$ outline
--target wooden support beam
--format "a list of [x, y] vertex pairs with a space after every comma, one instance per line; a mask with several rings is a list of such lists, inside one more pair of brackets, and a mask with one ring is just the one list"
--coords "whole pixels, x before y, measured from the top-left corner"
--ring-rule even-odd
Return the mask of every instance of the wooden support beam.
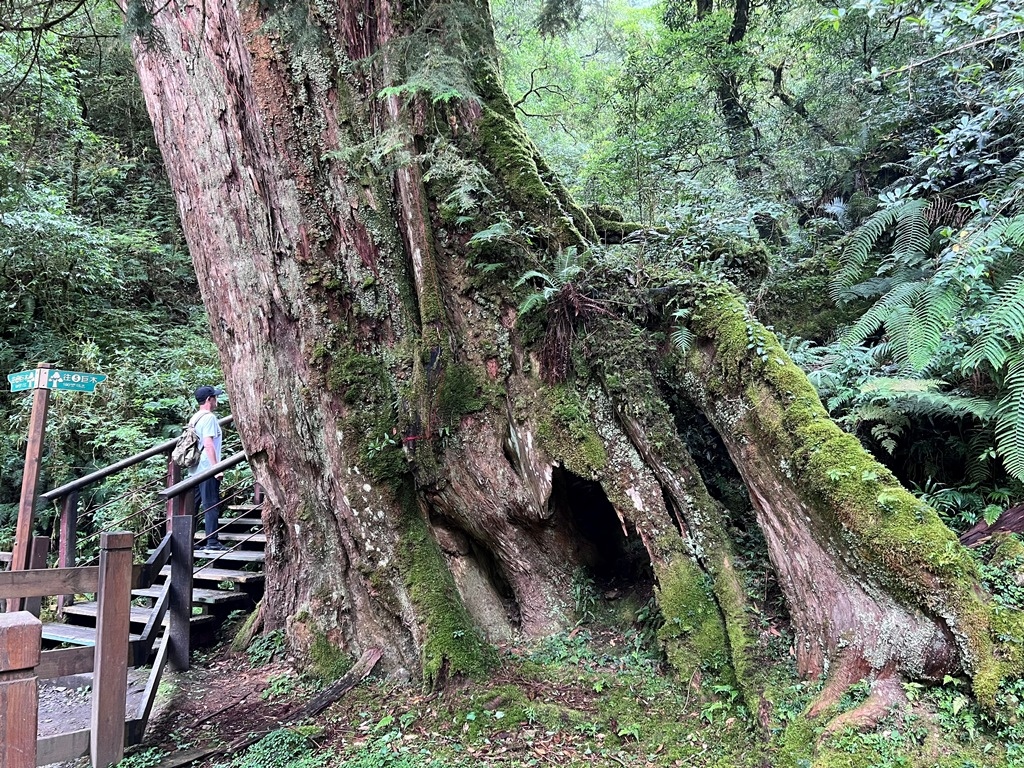
[[[48, 556], [50, 547], [50, 538], [35, 536], [32, 541], [31, 555], [29, 564], [30, 570], [41, 570], [46, 569]], [[40, 617], [41, 605], [41, 596], [34, 596], [24, 600], [24, 609], [37, 617]]]
[[171, 643], [169, 661], [172, 670], [187, 671], [190, 667], [190, 623], [192, 603], [193, 577], [193, 522], [191, 516], [175, 515], [172, 519], [171, 564], [169, 606], [170, 618], [168, 631], [165, 636], [165, 642]]
[[40, 662], [36, 669], [37, 675], [40, 680], [45, 680], [92, 672], [94, 661], [94, 648], [90, 646], [74, 647], [43, 651]]
[[133, 537], [130, 532], [101, 534], [98, 597], [97, 632], [95, 649], [90, 752], [93, 767], [99, 768], [118, 763], [124, 756], [130, 608], [132, 580], [132, 549]]
[[25, 611], [0, 614], [0, 764], [6, 768], [36, 768], [36, 743], [38, 731], [38, 684], [35, 669], [39, 662], [42, 625], [38, 618]]
[[[76, 565], [77, 549], [78, 509], [79, 490], [74, 490], [62, 499], [59, 535], [58, 568], [71, 568]], [[64, 608], [74, 603], [74, 594], [58, 595], [58, 613], [62, 614]]]

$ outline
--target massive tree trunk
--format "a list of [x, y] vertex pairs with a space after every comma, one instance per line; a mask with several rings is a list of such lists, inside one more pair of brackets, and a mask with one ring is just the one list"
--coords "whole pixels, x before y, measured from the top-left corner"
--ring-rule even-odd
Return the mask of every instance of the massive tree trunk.
[[[577, 270], [555, 268], [556, 257], [583, 251], [596, 237], [593, 225], [560, 186], [517, 123], [498, 76], [488, 8], [471, 1], [401, 4], [394, 0], [332, 4], [210, 2], [162, 5], [134, 46], [141, 82], [179, 205], [243, 442], [268, 496], [267, 626], [284, 626], [298, 650], [332, 645], [354, 654], [379, 645], [386, 664], [432, 681], [487, 668], [490, 640], [516, 635], [539, 636], [574, 623], [570, 584], [579, 566], [597, 567], [625, 554], [624, 537], [639, 543], [666, 622], [661, 633], [670, 660], [685, 675], [710, 667], [735, 676], [754, 711], [761, 709], [757, 634], [749, 624], [742, 578], [721, 508], [708, 492], [679, 434], [680, 401], [665, 394], [684, 392], [718, 429], [749, 491], [796, 625], [801, 670], [812, 675], [839, 664], [842, 680], [871, 673], [929, 678], [964, 670], [991, 687], [1006, 668], [994, 669], [988, 610], [974, 591], [975, 576], [951, 535], [828, 422], [804, 379], [731, 294], [695, 282], [665, 286], [679, 306], [690, 306], [696, 341], [684, 363], [655, 341], [671, 313], [621, 280], [640, 312], [620, 312], [590, 289]], [[546, 309], [546, 326], [518, 316], [515, 281], [529, 270], [545, 271], [556, 290]], [[748, 333], [756, 334], [772, 361], [748, 360]], [[886, 524], [892, 503], [899, 507], [899, 530]], [[841, 444], [842, 451], [819, 450], [817, 440]]]

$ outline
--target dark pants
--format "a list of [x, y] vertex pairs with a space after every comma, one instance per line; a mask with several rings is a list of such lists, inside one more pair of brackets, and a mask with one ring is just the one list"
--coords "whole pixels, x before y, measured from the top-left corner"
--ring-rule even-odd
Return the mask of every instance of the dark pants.
[[217, 531], [219, 519], [220, 489], [220, 479], [213, 477], [204, 481], [197, 486], [195, 497], [197, 515], [201, 513], [203, 517], [206, 536], [204, 544], [218, 541]]

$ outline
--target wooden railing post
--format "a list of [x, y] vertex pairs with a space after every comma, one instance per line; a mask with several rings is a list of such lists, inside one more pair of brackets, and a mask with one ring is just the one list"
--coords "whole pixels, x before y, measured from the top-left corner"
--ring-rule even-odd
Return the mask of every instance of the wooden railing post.
[[195, 505], [194, 490], [190, 490], [173, 496], [169, 501], [172, 509], [172, 517], [181, 516], [193, 517]]
[[[79, 490], [73, 490], [62, 498], [58, 551], [58, 567], [63, 568], [75, 567], [77, 560], [77, 533]], [[57, 595], [57, 603], [58, 613], [62, 614], [65, 607], [74, 604], [75, 595]]]
[[29, 613], [23, 611], [0, 614], [0, 764], [6, 768], [35, 768], [38, 725], [38, 687], [35, 669], [40, 660], [41, 622]]
[[173, 670], [186, 671], [190, 668], [190, 621], [192, 609], [193, 574], [193, 523], [191, 515], [176, 515], [172, 518], [171, 563], [171, 581], [168, 610], [170, 617], [169, 630], [164, 640], [170, 643], [168, 660]]
[[[181, 474], [181, 468], [168, 457], [167, 468], [167, 482], [166, 487], [169, 488], [182, 480]], [[168, 519], [168, 529], [170, 526], [170, 519], [175, 513], [176, 500], [173, 498], [166, 501], [166, 512]]]
[[99, 568], [97, 628], [94, 664], [90, 751], [93, 768], [102, 768], [119, 762], [124, 755], [128, 652], [129, 640], [133, 537], [131, 533], [118, 532], [101, 534]]
[[[33, 537], [30, 557], [29, 568], [33, 570], [44, 569], [47, 567], [47, 559], [50, 548], [50, 537]], [[41, 597], [31, 597], [24, 600], [24, 609], [35, 616], [39, 617], [41, 609]]]

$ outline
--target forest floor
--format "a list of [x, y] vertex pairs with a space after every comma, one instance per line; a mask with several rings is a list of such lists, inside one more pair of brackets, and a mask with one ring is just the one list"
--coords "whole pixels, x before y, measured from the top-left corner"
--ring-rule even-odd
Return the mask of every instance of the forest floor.
[[[323, 685], [299, 673], [288, 658], [267, 658], [266, 644], [256, 654], [231, 652], [226, 645], [198, 657], [190, 672], [170, 676], [162, 687], [159, 713], [149, 727], [146, 743], [123, 763], [126, 768], [173, 767], [181, 765], [251, 768], [337, 766], [356, 768], [469, 768], [473, 766], [662, 766], [711, 765], [733, 754], [737, 759], [720, 764], [737, 766], [748, 729], [726, 703], [700, 704], [700, 694], [663, 675], [636, 635], [629, 639], [612, 630], [578, 629], [529, 649], [511, 646], [502, 649], [502, 664], [487, 681], [451, 683], [440, 692], [431, 693], [402, 681], [372, 674], [312, 722], [293, 717]], [[270, 738], [243, 756], [230, 745], [264, 733]]]
[[[519, 768], [529, 766], [627, 766], [631, 768], [819, 766], [858, 768], [899, 766], [956, 768], [1015, 765], [1006, 745], [984, 730], [972, 705], [955, 684], [931, 694], [909, 688], [915, 701], [868, 733], [842, 732], [821, 743], [821, 724], [807, 724], [800, 713], [822, 685], [787, 677], [768, 729], [759, 729], [747, 714], [734, 687], [708, 677], [698, 686], [698, 673], [685, 682], [669, 674], [641, 632], [588, 625], [530, 646], [504, 645], [499, 666], [486, 680], [450, 682], [438, 693], [374, 671], [313, 720], [295, 716], [326, 684], [301, 673], [287, 656], [279, 632], [259, 638], [246, 652], [232, 652], [226, 645], [197, 655], [192, 671], [171, 676], [162, 684], [158, 716], [150, 723], [146, 743], [122, 762], [122, 768], [343, 768]], [[769, 636], [778, 666], [788, 676], [788, 643], [781, 633]], [[866, 685], [850, 694], [845, 706], [852, 706], [868, 692]]]

